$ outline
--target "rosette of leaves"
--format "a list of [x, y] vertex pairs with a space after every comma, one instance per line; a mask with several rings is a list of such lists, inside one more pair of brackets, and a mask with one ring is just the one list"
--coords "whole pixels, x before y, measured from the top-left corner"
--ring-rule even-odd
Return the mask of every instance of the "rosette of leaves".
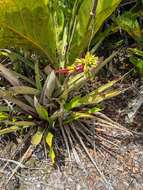
[[[28, 72], [23, 75], [24, 71], [21, 66], [19, 74], [11, 68], [7, 68], [4, 64], [0, 64], [0, 75], [9, 83], [4, 88], [0, 89], [0, 99], [13, 103], [13, 111], [8, 116], [9, 110], [6, 105], [2, 105], [1, 114], [2, 115], [1, 124], [0, 135], [4, 135], [13, 132], [23, 131], [29, 128], [33, 129], [33, 134], [31, 138], [31, 143], [34, 148], [42, 141], [45, 141], [49, 149], [49, 155], [53, 163], [55, 162], [56, 151], [54, 145], [57, 135], [56, 137], [57, 130], [61, 134], [69, 155], [73, 151], [76, 161], [78, 156], [75, 146], [79, 142], [100, 174], [104, 179], [107, 182], [101, 171], [98, 168], [97, 164], [89, 153], [86, 145], [93, 147], [93, 140], [99, 142], [100, 140], [103, 147], [104, 147], [103, 139], [98, 136], [100, 129], [104, 133], [101, 129], [101, 126], [108, 128], [112, 127], [118, 130], [126, 130], [103, 115], [99, 114], [101, 110], [98, 105], [103, 101], [118, 95], [127, 89], [118, 89], [113, 87], [120, 79], [111, 81], [83, 96], [79, 94], [78, 96], [74, 97], [71, 96], [72, 92], [77, 91], [89, 80], [91, 80], [85, 72], [69, 74], [62, 83], [58, 74], [57, 76], [54, 71], [50, 66], [46, 71], [39, 68], [39, 64], [35, 62], [34, 68], [30, 68], [26, 61], [25, 66], [31, 73]], [[103, 61], [105, 62], [94, 64], [97, 66], [90, 67], [90, 72], [96, 74], [99, 70], [108, 60]], [[90, 120], [91, 122], [97, 122], [97, 125], [89, 125]], [[9, 53], [10, 55], [10, 51], [7, 53], [4, 49], [3, 54], [5, 55]], [[83, 57], [80, 61], [86, 62]], [[97, 61], [96, 57], [95, 61]]]
[[[70, 148], [74, 153], [76, 159], [78, 156], [75, 146], [76, 142], [79, 142], [98, 171], [102, 175], [97, 166], [94, 160], [89, 153], [83, 140], [84, 139], [93, 147], [91, 139], [93, 127], [88, 127], [86, 122], [95, 119], [104, 126], [108, 126], [111, 121], [104, 117], [96, 118], [95, 113], [101, 110], [96, 106], [102, 101], [120, 94], [125, 90], [112, 89], [112, 87], [118, 80], [112, 81], [84, 96], [71, 97], [72, 91], [78, 91], [85, 83], [91, 77], [90, 72], [96, 74], [107, 62], [107, 60], [96, 67], [86, 64], [86, 72], [70, 74], [72, 76], [62, 77], [57, 75], [54, 69], [65, 68], [72, 65], [76, 58], [81, 58], [90, 47], [90, 43], [106, 20], [118, 6], [121, 0], [78, 0], [74, 1], [56, 0], [0, 0], [0, 48], [19, 48], [25, 51], [39, 53], [41, 57], [48, 60], [48, 65], [43, 71], [44, 64], [35, 63], [34, 68], [32, 63], [27, 59], [18, 55], [23, 64], [17, 65], [18, 71], [0, 64], [0, 74], [9, 82], [10, 86], [6, 83], [5, 88], [0, 90], [0, 98], [13, 103], [16, 117], [16, 121], [9, 117], [1, 121], [2, 125], [0, 135], [21, 130], [26, 130], [26, 128], [32, 128], [37, 131], [32, 136], [31, 143], [36, 146], [40, 143], [42, 139], [46, 142], [49, 148], [49, 153], [53, 163], [55, 159], [54, 142], [56, 137], [55, 132], [57, 130], [61, 132], [70, 157]], [[13, 60], [18, 56], [14, 52], [7, 55]], [[2, 110], [6, 110], [5, 106]], [[40, 61], [37, 58], [36, 62]], [[52, 67], [48, 68], [49, 64]], [[117, 126], [112, 123], [114, 127]], [[24, 65], [26, 62], [26, 68]]]

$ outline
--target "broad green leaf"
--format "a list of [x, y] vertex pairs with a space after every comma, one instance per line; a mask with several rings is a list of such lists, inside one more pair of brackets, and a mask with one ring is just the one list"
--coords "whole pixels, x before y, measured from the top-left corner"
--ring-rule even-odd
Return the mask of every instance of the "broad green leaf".
[[[60, 56], [57, 57], [59, 62], [61, 57], [63, 52], [62, 51], [62, 44], [64, 41], [64, 34], [63, 29], [64, 31], [64, 26], [65, 22], [64, 22], [66, 18], [64, 18], [65, 14], [64, 13], [62, 2], [63, 0], [62, 1], [56, 0], [50, 0], [48, 6], [49, 4], [49, 10], [53, 18], [53, 22], [55, 27], [56, 35], [55, 34], [56, 42], [56, 46], [59, 52], [60, 52]], [[58, 66], [59, 68], [59, 65]]]
[[22, 94], [25, 95], [23, 94], [28, 95], [26, 94], [34, 95], [38, 95], [39, 94], [39, 90], [36, 89], [31, 87], [25, 86], [18, 86], [14, 87], [10, 87], [8, 90], [9, 92], [16, 96], [17, 95]]
[[43, 136], [44, 130], [44, 129], [39, 128], [36, 133], [32, 136], [31, 142], [34, 146], [38, 146], [36, 145], [40, 144], [41, 141]]
[[97, 7], [95, 20], [94, 33], [95, 34], [99, 29], [105, 21], [115, 10], [118, 6], [122, 0], [99, 0], [98, 3]]
[[117, 7], [121, 1], [122, 0], [98, 0], [97, 8], [95, 12], [95, 18], [94, 16], [94, 12], [93, 15], [91, 14], [93, 9], [94, 3], [92, 3], [96, 1], [90, 0], [83, 0], [81, 5], [76, 13], [75, 20], [75, 29], [71, 44], [70, 50], [69, 53], [69, 63], [72, 63], [75, 59], [75, 58], [79, 57], [84, 50], [89, 46], [92, 39], [108, 17], [110, 16]]
[[36, 97], [34, 97], [34, 105], [36, 110], [38, 114], [41, 119], [48, 120], [49, 119], [48, 116], [48, 112], [45, 107], [41, 105], [38, 101]]
[[[83, 39], [86, 34], [88, 22], [89, 22], [90, 14], [92, 7], [92, 0], [82, 0], [84, 1], [78, 0], [80, 1], [75, 1], [74, 4], [72, 12], [72, 14], [70, 26], [70, 31], [68, 35], [68, 52], [66, 53], [69, 53], [69, 62], [72, 63], [75, 59], [75, 58], [79, 57], [82, 48], [82, 50], [86, 47], [81, 47], [81, 44]], [[89, 39], [89, 34], [88, 37]]]
[[45, 4], [45, 0], [1, 0], [0, 3], [0, 24], [1, 28], [0, 33], [0, 47], [8, 47], [10, 46], [30, 49], [34, 49], [38, 50], [42, 53], [47, 56], [51, 63], [56, 62], [56, 48], [55, 29], [52, 15], [51, 14], [47, 5], [48, 1]]

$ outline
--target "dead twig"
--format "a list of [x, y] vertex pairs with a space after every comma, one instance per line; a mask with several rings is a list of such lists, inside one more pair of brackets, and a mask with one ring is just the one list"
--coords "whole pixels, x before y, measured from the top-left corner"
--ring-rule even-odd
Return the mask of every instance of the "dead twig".
[[[2, 158], [0, 158], [0, 160], [6, 162], [13, 163], [17, 165], [22, 168], [26, 168], [26, 166], [19, 162], [14, 160]], [[0, 172], [1, 174], [1, 169]], [[3, 171], [2, 172], [3, 174]]]

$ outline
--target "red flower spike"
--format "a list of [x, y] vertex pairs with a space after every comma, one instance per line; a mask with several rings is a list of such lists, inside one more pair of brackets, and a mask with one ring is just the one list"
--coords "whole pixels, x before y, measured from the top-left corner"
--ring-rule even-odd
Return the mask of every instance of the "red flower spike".
[[65, 68], [61, 68], [55, 71], [56, 73], [61, 74], [67, 74], [76, 72], [80, 73], [84, 71], [84, 65], [83, 64], [79, 64], [78, 66], [77, 64], [75, 68], [69, 68], [71, 67], [67, 68], [69, 67]]
[[68, 74], [69, 73], [69, 69], [65, 68], [62, 68], [55, 71], [55, 72], [59, 74]]

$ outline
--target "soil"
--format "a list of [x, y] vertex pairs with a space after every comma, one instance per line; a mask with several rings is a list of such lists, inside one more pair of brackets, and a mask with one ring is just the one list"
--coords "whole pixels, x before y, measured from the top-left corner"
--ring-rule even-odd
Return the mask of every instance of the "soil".
[[[6, 182], [15, 166], [15, 163], [8, 164], [2, 172], [4, 165], [8, 159], [12, 159], [12, 155], [23, 141], [23, 137], [16, 137], [17, 142], [11, 141], [12, 138], [5, 137], [7, 138], [0, 138], [0, 189], [16, 190], [107, 190], [109, 189], [103, 182], [101, 178], [98, 174], [95, 168], [89, 160], [84, 152], [78, 146], [80, 153], [81, 164], [77, 164], [72, 157], [70, 161], [65, 152], [65, 159], [61, 157], [55, 166], [52, 165], [50, 160], [47, 157], [43, 145], [40, 145], [32, 155], [31, 157], [24, 165], [12, 178], [6, 186]], [[104, 108], [104, 113], [114, 120], [130, 130], [135, 132], [132, 137], [123, 137], [116, 151], [112, 155], [106, 151], [94, 151], [89, 148], [90, 153], [92, 154], [100, 169], [104, 174], [109, 182], [115, 190], [143, 190], [143, 118], [143, 106], [139, 108], [134, 119], [131, 123], [126, 120], [128, 114], [129, 104], [138, 94], [132, 89], [117, 97], [107, 101], [102, 104]], [[108, 67], [108, 80], [124, 74], [122, 68], [126, 64], [124, 59], [120, 60], [113, 60]], [[135, 78], [125, 80], [124, 85], [129, 86], [134, 83], [137, 91], [142, 84], [142, 82], [137, 75]], [[106, 82], [102, 80], [102, 73], [99, 81]], [[114, 61], [116, 62], [114, 67], [112, 67]], [[115, 69], [114, 72], [111, 68]], [[3, 157], [5, 161], [1, 159]]]

